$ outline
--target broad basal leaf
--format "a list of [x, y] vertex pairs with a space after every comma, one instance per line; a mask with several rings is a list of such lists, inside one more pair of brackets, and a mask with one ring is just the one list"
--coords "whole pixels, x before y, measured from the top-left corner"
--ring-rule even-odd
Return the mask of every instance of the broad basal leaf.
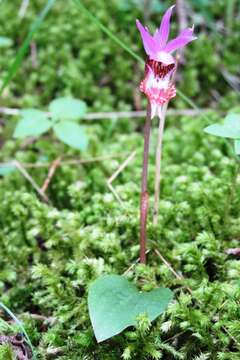
[[58, 119], [73, 120], [77, 120], [81, 118], [86, 112], [87, 111], [87, 107], [86, 103], [80, 100], [69, 97], [62, 97], [64, 98], [60, 98], [53, 100], [50, 104], [49, 108], [52, 115], [54, 117]]
[[21, 111], [22, 118], [21, 118], [16, 127], [14, 133], [14, 137], [17, 138], [25, 138], [31, 136], [39, 136], [47, 131], [51, 128], [52, 124], [45, 113], [41, 111], [33, 109], [27, 109]]
[[140, 293], [137, 289], [134, 284], [130, 283], [126, 278], [116, 275], [108, 275], [98, 279], [90, 286], [88, 298], [88, 305], [91, 321], [97, 341], [100, 342], [110, 338], [118, 334], [128, 327], [136, 325], [136, 318], [141, 314], [145, 313], [152, 322], [155, 319], [164, 312], [173, 297], [173, 294], [171, 290], [166, 288], [157, 288], [150, 292]]
[[85, 151], [88, 145], [88, 138], [84, 128], [76, 123], [71, 121], [63, 121], [63, 120], [54, 125], [54, 131], [56, 135], [61, 141], [70, 146], [76, 149]]

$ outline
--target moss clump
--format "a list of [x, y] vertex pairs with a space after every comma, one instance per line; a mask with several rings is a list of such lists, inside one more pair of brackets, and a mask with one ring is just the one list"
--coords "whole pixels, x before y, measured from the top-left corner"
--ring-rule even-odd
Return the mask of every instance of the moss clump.
[[[210, 112], [208, 121], [202, 118], [169, 118], [164, 144], [162, 195], [160, 206], [160, 221], [155, 227], [149, 222], [149, 252], [148, 266], [137, 265], [128, 273], [128, 277], [146, 291], [160, 285], [169, 287], [175, 291], [175, 299], [166, 314], [144, 330], [144, 337], [140, 331], [144, 323], [137, 330], [131, 329], [100, 345], [96, 344], [88, 315], [86, 299], [88, 286], [96, 278], [105, 273], [123, 273], [138, 256], [138, 221], [139, 188], [141, 169], [142, 135], [134, 132], [128, 135], [120, 131], [121, 123], [112, 137], [97, 145], [99, 153], [121, 153], [123, 147], [127, 151], [137, 149], [137, 156], [113, 184], [124, 202], [123, 209], [106, 186], [106, 179], [123, 160], [119, 159], [74, 168], [69, 166], [59, 169], [52, 181], [49, 191], [49, 196], [53, 203], [48, 205], [42, 203], [20, 174], [13, 173], [1, 180], [0, 207], [2, 256], [0, 273], [2, 301], [22, 318], [42, 359], [46, 358], [53, 348], [59, 350], [58, 359], [116, 359], [122, 356], [126, 359], [191, 359], [196, 358], [229, 359], [239, 353], [238, 299], [239, 295], [239, 262], [225, 254], [225, 249], [236, 246], [239, 229], [239, 191], [238, 180], [236, 191], [229, 205], [229, 191], [234, 178], [236, 163], [222, 139], [204, 136], [202, 130], [208, 123], [217, 120], [216, 114]], [[183, 280], [177, 280], [155, 253], [155, 249], [159, 250], [178, 272], [183, 275]], [[153, 184], [154, 170], [154, 146], [157, 137], [154, 131], [150, 159], [150, 184]], [[31, 172], [32, 176], [41, 183], [47, 174], [38, 169]], [[19, 158], [31, 159], [34, 153], [30, 150], [18, 153]], [[34, 314], [45, 316], [42, 320], [36, 319]], [[192, 293], [187, 293], [190, 286]]]

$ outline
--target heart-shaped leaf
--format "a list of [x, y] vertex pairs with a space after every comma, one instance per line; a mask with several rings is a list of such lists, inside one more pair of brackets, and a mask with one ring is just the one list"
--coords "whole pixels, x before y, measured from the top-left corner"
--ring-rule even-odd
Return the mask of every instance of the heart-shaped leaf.
[[59, 98], [52, 101], [49, 106], [50, 111], [53, 117], [57, 118], [58, 119], [73, 120], [77, 120], [81, 118], [86, 112], [87, 111], [87, 107], [86, 103], [80, 100], [69, 97], [62, 97], [64, 98]]
[[47, 118], [47, 116], [44, 112], [34, 109], [27, 109], [21, 111], [22, 118], [18, 123], [15, 129], [13, 137], [18, 138], [25, 138], [31, 136], [39, 136], [44, 133], [50, 129], [52, 125], [51, 121]]
[[166, 288], [157, 288], [150, 292], [143, 293], [138, 291], [134, 284], [130, 283], [126, 278], [116, 275], [106, 275], [96, 280], [90, 287], [88, 297], [88, 304], [90, 317], [96, 338], [99, 343], [118, 334], [128, 327], [136, 325], [136, 317], [144, 312], [152, 322], [155, 319], [164, 312], [173, 297], [173, 294], [171, 290]]
[[226, 116], [226, 117], [223, 124], [214, 124], [209, 126], [204, 129], [205, 132], [213, 135], [222, 137], [236, 139], [240, 139], [240, 115], [238, 114], [231, 113]]
[[88, 145], [88, 138], [84, 128], [76, 123], [71, 121], [61, 121], [54, 125], [54, 131], [56, 135], [61, 141], [70, 146], [76, 149], [81, 150], [86, 150], [86, 149]]

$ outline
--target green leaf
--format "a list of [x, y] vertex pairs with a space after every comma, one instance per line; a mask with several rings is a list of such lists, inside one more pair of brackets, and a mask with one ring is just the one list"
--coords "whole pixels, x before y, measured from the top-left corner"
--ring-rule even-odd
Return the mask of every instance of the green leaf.
[[15, 128], [14, 135], [15, 138], [24, 138], [30, 136], [39, 136], [47, 131], [51, 128], [52, 124], [52, 122], [48, 119], [46, 114], [43, 112], [38, 110], [32, 109], [28, 109], [21, 111], [22, 117]]
[[7, 47], [11, 46], [12, 44], [12, 40], [10, 38], [6, 37], [0, 36], [0, 48]]
[[16, 170], [15, 166], [11, 165], [1, 165], [0, 168], [0, 176], [5, 176], [15, 171]]
[[62, 120], [54, 125], [54, 131], [56, 135], [61, 141], [70, 146], [76, 149], [85, 151], [88, 145], [88, 138], [84, 128], [76, 123], [71, 121], [64, 121]]
[[49, 107], [50, 111], [53, 116], [54, 117], [60, 119], [73, 120], [77, 120], [81, 118], [86, 112], [87, 111], [87, 107], [86, 103], [80, 100], [69, 97], [62, 97], [64, 98], [60, 98], [56, 99], [51, 102]]
[[235, 126], [234, 126], [227, 124], [214, 124], [205, 128], [204, 131], [209, 134], [221, 137], [235, 139], [240, 139], [240, 124]]
[[237, 127], [240, 128], [240, 114], [234, 113], [230, 113], [225, 117], [224, 121], [224, 125], [225, 124], [229, 126], [231, 126], [235, 128]]
[[96, 280], [90, 287], [88, 297], [88, 305], [91, 321], [97, 341], [100, 342], [110, 338], [118, 334], [128, 327], [136, 325], [136, 318], [141, 314], [145, 313], [148, 317], [150, 321], [152, 321], [165, 311], [169, 303], [173, 299], [173, 294], [171, 290], [166, 288], [157, 288], [150, 292], [142, 293], [138, 292], [137, 288], [124, 277], [116, 275], [107, 275]]
[[226, 138], [236, 139], [240, 139], [240, 114], [230, 113], [225, 117], [223, 124], [214, 124], [209, 126], [204, 129], [205, 132], [209, 134]]
[[234, 148], [236, 155], [240, 155], [240, 140], [234, 140]]

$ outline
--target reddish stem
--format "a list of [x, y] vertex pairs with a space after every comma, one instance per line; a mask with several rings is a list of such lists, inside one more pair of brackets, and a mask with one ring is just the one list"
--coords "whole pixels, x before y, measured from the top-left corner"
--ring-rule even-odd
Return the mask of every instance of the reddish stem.
[[146, 233], [147, 219], [149, 203], [149, 195], [147, 190], [148, 176], [148, 168], [149, 146], [150, 137], [151, 123], [151, 106], [149, 102], [148, 104], [147, 113], [145, 126], [144, 133], [144, 146], [143, 163], [142, 178], [141, 193], [140, 216], [140, 263], [146, 264]]

